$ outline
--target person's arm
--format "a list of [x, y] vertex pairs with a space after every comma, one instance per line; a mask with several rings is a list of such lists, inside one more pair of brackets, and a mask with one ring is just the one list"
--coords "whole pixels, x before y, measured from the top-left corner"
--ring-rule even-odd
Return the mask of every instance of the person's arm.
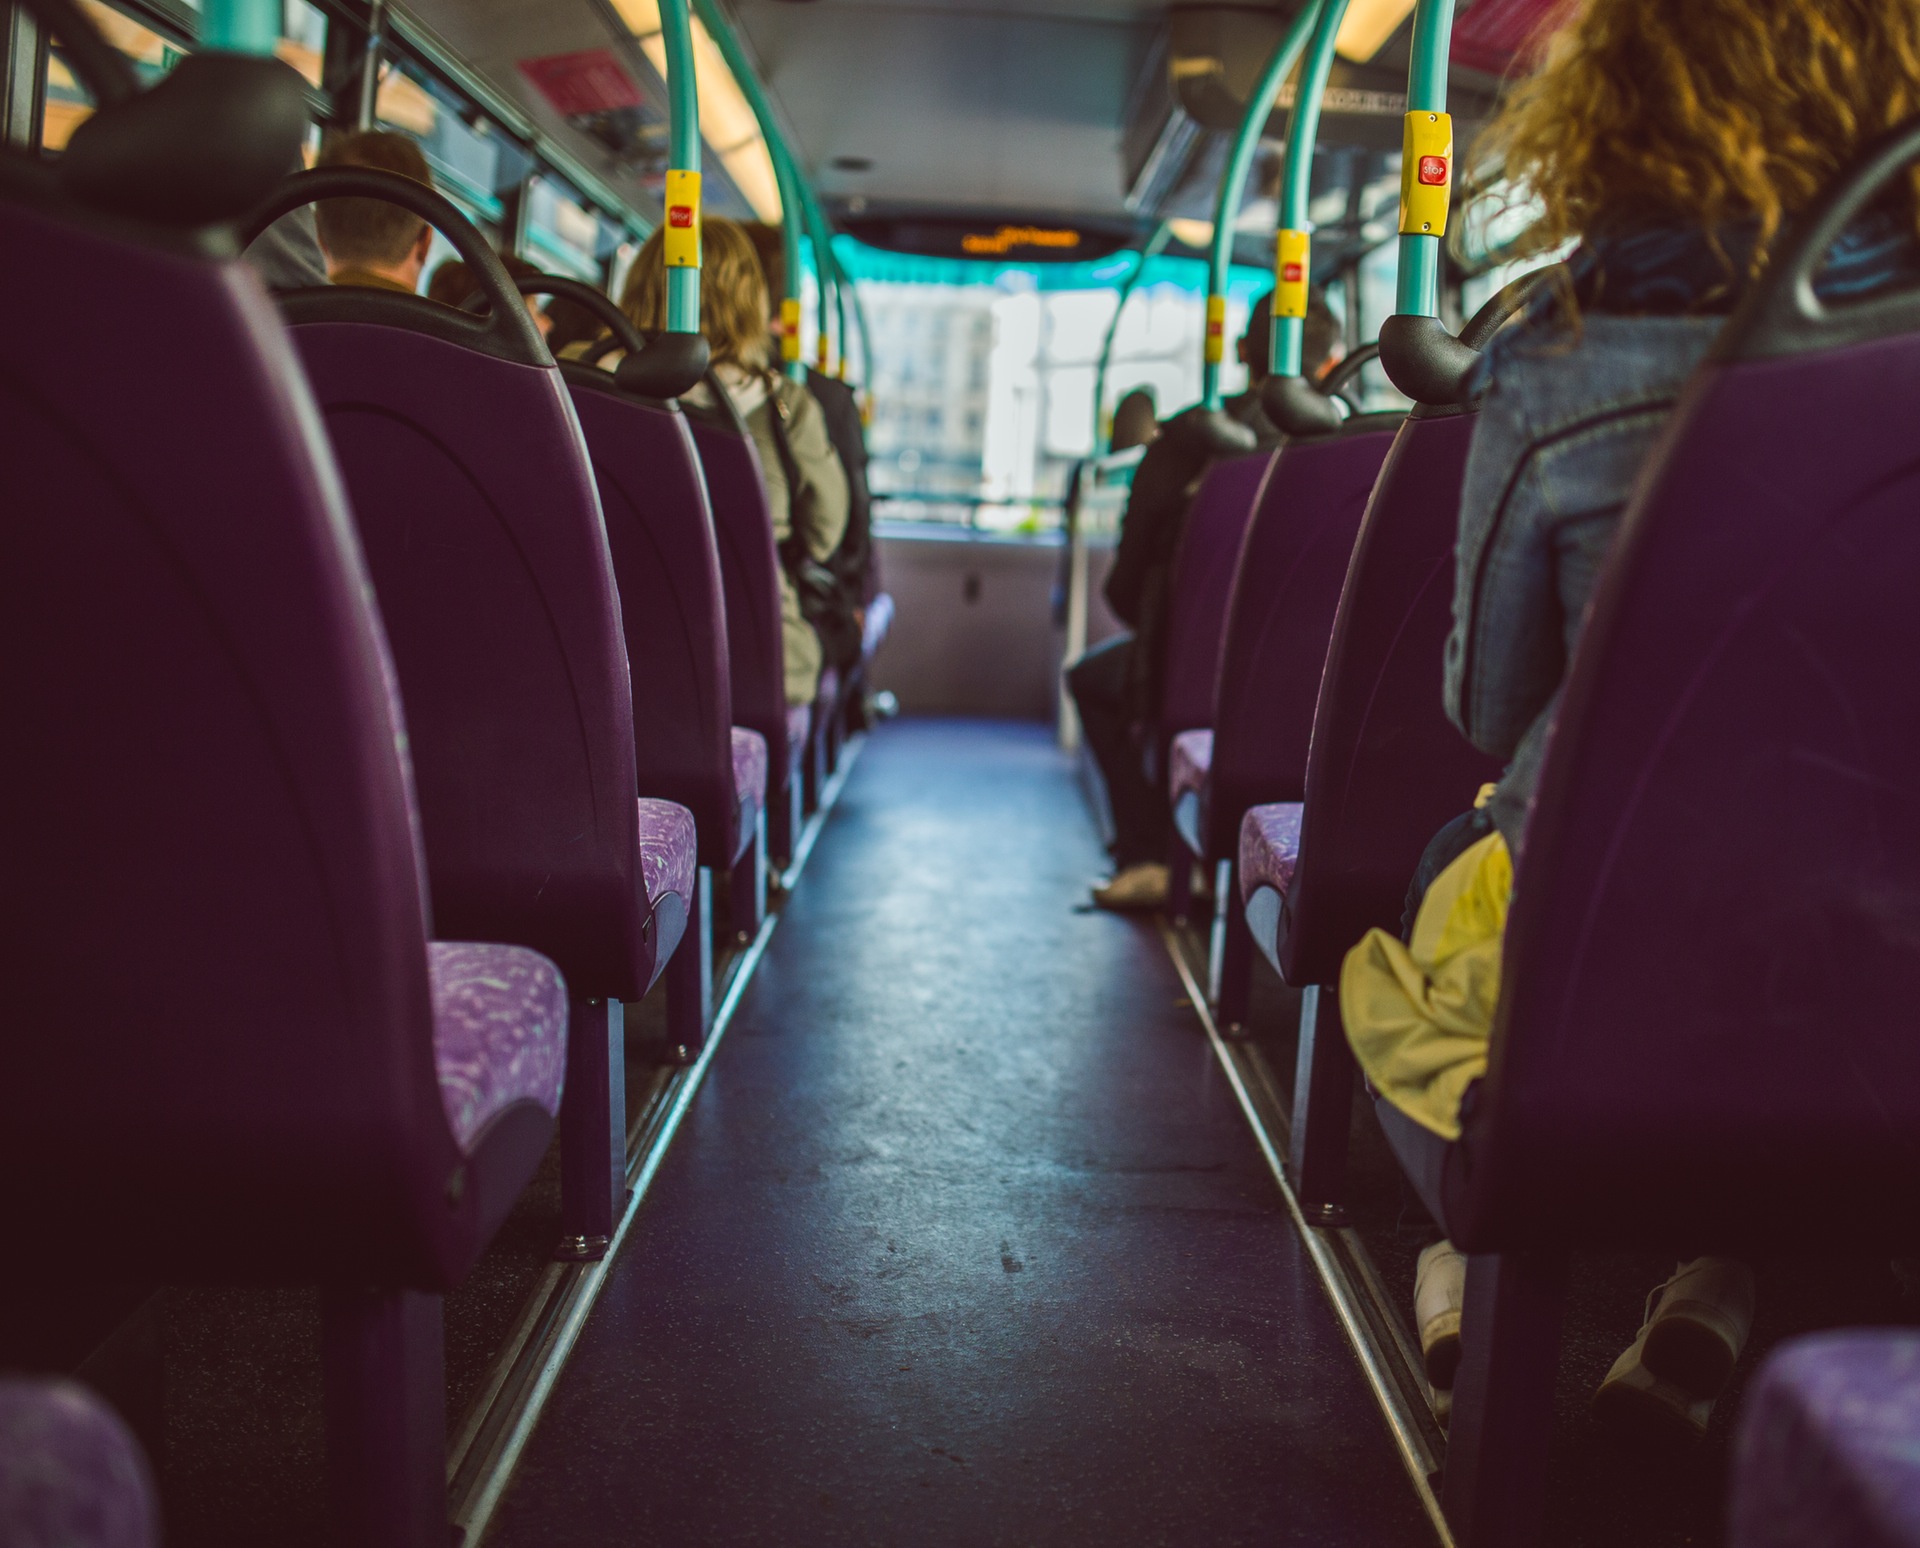
[[786, 425], [790, 447], [800, 478], [800, 489], [791, 492], [790, 517], [794, 531], [801, 535], [810, 554], [822, 564], [833, 556], [846, 530], [849, 508], [849, 494], [846, 473], [828, 437], [825, 416], [810, 392], [800, 389], [789, 398], [791, 416]]

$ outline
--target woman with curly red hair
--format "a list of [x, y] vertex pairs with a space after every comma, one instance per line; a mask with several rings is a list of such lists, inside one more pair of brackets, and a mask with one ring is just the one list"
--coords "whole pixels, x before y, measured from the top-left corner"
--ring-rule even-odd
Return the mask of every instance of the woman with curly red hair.
[[[1635, 478], [1687, 380], [1786, 228], [1874, 138], [1920, 111], [1920, 5], [1894, 0], [1577, 0], [1545, 43], [1537, 71], [1514, 86], [1475, 154], [1541, 210], [1531, 238], [1542, 250], [1577, 242], [1565, 283], [1546, 289], [1484, 355], [1484, 400], [1465, 477], [1444, 685], [1447, 713], [1478, 748], [1511, 761], [1478, 810], [1442, 830], [1420, 865], [1418, 906], [1405, 942], [1374, 930], [1347, 957], [1340, 993], [1349, 1038], [1374, 1087], [1404, 1113], [1447, 1138], [1459, 1137], [1461, 1104], [1486, 1066], [1508, 896], [1560, 690]], [[1686, 1262], [1652, 1298], [1644, 1327], [1602, 1384], [1596, 1403], [1618, 1416], [1677, 1434], [1700, 1435], [1745, 1343], [1753, 1313], [1752, 1271], [1727, 1259]], [[1920, 275], [1912, 188], [1863, 215], [1834, 245], [1814, 288], [1834, 302]], [[1422, 1254], [1415, 1309], [1435, 1388], [1446, 1388], [1457, 1351], [1464, 1260], [1441, 1241]]]

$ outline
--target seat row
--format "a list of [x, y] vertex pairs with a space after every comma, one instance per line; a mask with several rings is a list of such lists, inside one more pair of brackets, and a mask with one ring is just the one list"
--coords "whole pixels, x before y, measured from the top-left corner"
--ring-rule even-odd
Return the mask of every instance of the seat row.
[[[1912, 133], [1837, 189], [1728, 325], [1642, 477], [1573, 663], [1517, 875], [1488, 1069], [1462, 1106], [1462, 1137], [1449, 1143], [1376, 1100], [1384, 1135], [1435, 1221], [1469, 1257], [1463, 1363], [1455, 1384], [1444, 1502], [1458, 1539], [1477, 1548], [1537, 1541], [1567, 1253], [1580, 1247], [1699, 1252], [1912, 1251], [1920, 1237], [1920, 1045], [1912, 1029], [1910, 924], [1920, 892], [1920, 688], [1907, 666], [1920, 646], [1920, 534], [1910, 406], [1920, 385], [1920, 299], [1897, 293], [1835, 312], [1814, 301], [1809, 278], [1843, 223], [1920, 151]], [[1303, 994], [1289, 1145], [1290, 1177], [1311, 1220], [1341, 1223], [1354, 1073], [1334, 990], [1344, 955], [1371, 927], [1399, 934], [1409, 882], [1429, 838], [1501, 772], [1445, 719], [1440, 694], [1463, 471], [1475, 423], [1472, 405], [1433, 403], [1212, 467], [1196, 496], [1176, 565], [1161, 744], [1180, 850], [1176, 879], [1197, 859], [1217, 874], [1212, 986], [1224, 1028], [1244, 1024], [1253, 949]], [[1525, 297], [1510, 287], [1467, 326], [1462, 341], [1478, 350]], [[1768, 1536], [1757, 1512], [1742, 1541], [1829, 1541]], [[1846, 1438], [1831, 1443], [1834, 1471], [1851, 1466]]]
[[[623, 1008], [665, 977], [671, 1059], [696, 1058], [711, 1020], [715, 875], [735, 931], [759, 926], [772, 854], [790, 856], [803, 802], [829, 771], [857, 684], [828, 683], [812, 711], [783, 702], [777, 557], [754, 451], [739, 422], [685, 413], [666, 394], [692, 385], [555, 365], [497, 259], [452, 205], [406, 178], [338, 167], [281, 179], [308, 127], [298, 79], [271, 61], [197, 54], [145, 93], [107, 47], [73, 52], [99, 108], [57, 163], [0, 161], [0, 277], [37, 302], [0, 336], [0, 460], [8, 468], [7, 607], [0, 696], [16, 741], [0, 784], [13, 819], [6, 874], [23, 916], [4, 947], [14, 1031], [0, 1045], [0, 1218], [57, 1275], [323, 1287], [330, 1483], [341, 1542], [443, 1546], [447, 1530], [440, 1296], [472, 1267], [561, 1128], [563, 1257], [604, 1254], [627, 1192]], [[449, 239], [488, 298], [481, 318], [398, 293], [326, 288], [267, 296], [236, 257], [246, 238], [294, 207], [334, 196], [383, 198], [415, 212]], [[57, 5], [62, 38], [84, 24]]]

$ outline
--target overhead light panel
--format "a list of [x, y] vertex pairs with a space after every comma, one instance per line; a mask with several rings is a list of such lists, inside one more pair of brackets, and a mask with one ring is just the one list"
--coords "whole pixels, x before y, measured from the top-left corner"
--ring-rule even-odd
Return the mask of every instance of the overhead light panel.
[[1367, 62], [1376, 55], [1413, 10], [1415, 0], [1350, 0], [1335, 41], [1336, 52], [1343, 58], [1357, 62]]
[[[697, 16], [692, 19], [692, 37], [701, 134], [759, 220], [775, 225], [781, 221], [781, 199], [771, 157], [752, 107], [736, 82], [723, 55]], [[616, 9], [664, 81], [667, 74], [667, 59], [657, 0], [614, 0]]]
[[1199, 250], [1207, 249], [1212, 243], [1214, 232], [1214, 222], [1204, 219], [1185, 217], [1169, 219], [1167, 224], [1172, 236], [1188, 248]]

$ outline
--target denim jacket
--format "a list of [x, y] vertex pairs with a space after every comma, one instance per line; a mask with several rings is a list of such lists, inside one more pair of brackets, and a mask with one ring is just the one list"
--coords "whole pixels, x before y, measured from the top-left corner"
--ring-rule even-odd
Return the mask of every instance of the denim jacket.
[[[1543, 290], [1483, 354], [1480, 369], [1485, 395], [1465, 474], [1456, 561], [1454, 623], [1445, 656], [1445, 703], [1449, 716], [1477, 748], [1512, 760], [1491, 801], [1492, 820], [1517, 856], [1562, 682], [1586, 620], [1588, 604], [1638, 474], [1682, 389], [1738, 298], [1725, 275], [1743, 270], [1758, 231], [1751, 222], [1722, 228], [1717, 248], [1700, 230], [1654, 226], [1613, 233], [1589, 242], [1569, 262], [1581, 319], [1570, 327], [1555, 293]], [[1847, 302], [1891, 284], [1920, 282], [1920, 245], [1903, 202], [1865, 212], [1832, 244], [1813, 285], [1826, 302]]]
[[1516, 856], [1562, 682], [1583, 627], [1590, 599], [1637, 474], [1685, 382], [1725, 322], [1721, 317], [1628, 317], [1588, 314], [1575, 335], [1547, 320], [1527, 320], [1496, 338], [1482, 366], [1489, 379], [1467, 464], [1457, 546], [1452, 630], [1445, 653], [1445, 706], [1453, 722], [1482, 751], [1512, 760], [1491, 802], [1492, 819]]

